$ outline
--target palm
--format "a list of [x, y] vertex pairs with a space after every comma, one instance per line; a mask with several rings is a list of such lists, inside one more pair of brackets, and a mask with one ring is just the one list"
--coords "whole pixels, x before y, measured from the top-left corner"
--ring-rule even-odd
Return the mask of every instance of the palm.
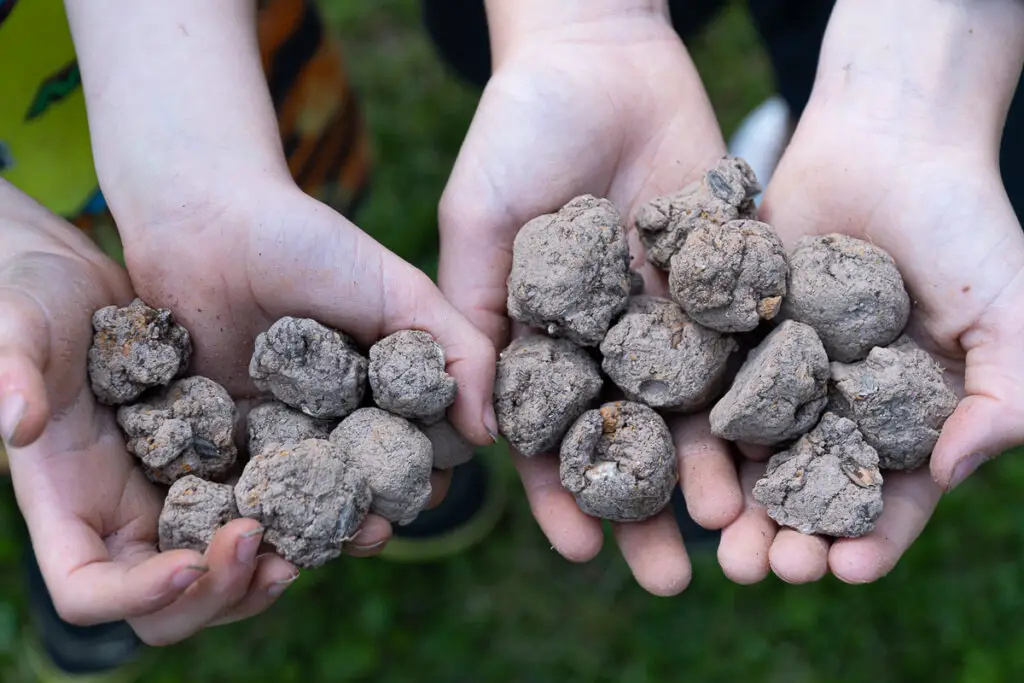
[[885, 510], [876, 530], [862, 539], [838, 541], [831, 546], [786, 530], [779, 533], [766, 555], [779, 575], [794, 581], [814, 579], [829, 569], [849, 581], [868, 581], [884, 575], [919, 534], [951, 479], [956, 461], [975, 452], [995, 453], [1019, 440], [1022, 411], [1017, 402], [1024, 382], [1016, 352], [1004, 343], [1024, 331], [1024, 317], [1016, 311], [1021, 289], [1020, 273], [1024, 265], [1024, 238], [996, 173], [969, 157], [950, 150], [939, 156], [931, 146], [873, 135], [830, 134], [838, 129], [815, 126], [821, 119], [810, 116], [797, 134], [766, 194], [763, 213], [790, 246], [803, 235], [841, 232], [873, 242], [895, 257], [915, 306], [907, 332], [946, 367], [949, 378], [965, 398], [947, 423], [933, 456], [931, 468], [905, 474], [888, 473], [884, 488]]
[[[628, 221], [643, 202], [685, 187], [724, 153], [724, 143], [699, 78], [677, 35], [665, 24], [649, 18], [602, 29], [590, 27], [587, 40], [573, 35], [570, 28], [557, 37], [545, 36], [543, 46], [526, 44], [502, 57], [484, 93], [440, 205], [441, 243], [440, 283], [443, 291], [501, 349], [509, 342], [510, 328], [505, 308], [512, 242], [519, 228], [532, 217], [555, 210], [573, 197], [587, 193], [612, 199]], [[730, 466], [724, 445], [709, 438], [705, 415], [675, 424], [685, 492], [695, 519], [719, 527], [738, 513], [739, 493], [723, 474]], [[600, 524], [580, 512], [571, 496], [559, 486], [555, 458], [515, 459], [537, 520], [556, 549], [572, 560], [587, 560], [599, 550], [602, 537]], [[673, 517], [667, 512], [643, 523], [616, 526], [617, 541], [639, 582], [653, 592], [669, 594], [683, 590], [690, 570]], [[665, 274], [645, 266], [640, 242], [634, 233], [630, 237], [633, 267], [642, 270], [648, 293], [666, 293]]]

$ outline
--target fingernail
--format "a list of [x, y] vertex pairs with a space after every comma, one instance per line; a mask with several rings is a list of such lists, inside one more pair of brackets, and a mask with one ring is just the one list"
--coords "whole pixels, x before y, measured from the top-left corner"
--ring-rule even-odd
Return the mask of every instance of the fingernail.
[[261, 542], [264, 529], [261, 527], [245, 533], [240, 536], [236, 548], [236, 555], [238, 563], [248, 565], [253, 563]]
[[27, 407], [25, 400], [19, 393], [9, 393], [0, 400], [0, 435], [9, 446], [16, 448], [19, 444], [15, 441], [16, 433]]
[[979, 467], [990, 459], [987, 454], [981, 453], [976, 453], [962, 459], [955, 466], [948, 491], [951, 491], [959, 486], [965, 480], [975, 472]]
[[291, 578], [284, 580], [275, 582], [270, 585], [267, 590], [268, 594], [272, 597], [278, 597], [299, 577], [299, 573], [296, 572]]
[[179, 590], [185, 590], [209, 571], [209, 567], [190, 565], [178, 570], [172, 577], [172, 585]]
[[486, 408], [484, 414], [484, 421], [485, 427], [493, 443], [498, 443], [498, 433], [499, 429], [495, 412], [493, 405], [489, 404]]
[[387, 542], [387, 540], [382, 540], [375, 543], [367, 545], [350, 544], [350, 549], [360, 552], [368, 552], [376, 550], [384, 546]]

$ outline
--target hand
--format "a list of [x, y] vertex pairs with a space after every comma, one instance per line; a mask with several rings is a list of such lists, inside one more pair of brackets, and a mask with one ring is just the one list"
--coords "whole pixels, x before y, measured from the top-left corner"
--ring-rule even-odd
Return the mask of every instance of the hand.
[[157, 553], [157, 522], [164, 495], [146, 479], [126, 449], [112, 410], [95, 403], [88, 381], [85, 361], [92, 338], [91, 313], [111, 303], [128, 304], [133, 295], [125, 273], [74, 228], [52, 215], [0, 180], [0, 420], [19, 507], [24, 515], [43, 576], [60, 615], [71, 623], [83, 625], [126, 619], [147, 644], [166, 644], [179, 640], [208, 625], [238, 620], [265, 611], [297, 574], [294, 567], [275, 555], [255, 557], [262, 536], [255, 520], [235, 520], [218, 532], [205, 556], [190, 550]]
[[[647, 200], [682, 189], [725, 153], [724, 143], [701, 83], [682, 43], [662, 12], [631, 12], [624, 16], [609, 14], [527, 33], [512, 40], [499, 34], [502, 16], [490, 11], [496, 65], [443, 196], [440, 209], [441, 251], [439, 283], [448, 298], [501, 349], [509, 343], [510, 327], [506, 314], [506, 279], [510, 271], [512, 243], [519, 228], [532, 217], [553, 211], [577, 195], [587, 193], [610, 198], [625, 216], [630, 216]], [[706, 415], [669, 421], [678, 444], [682, 484], [692, 516], [707, 528], [720, 528], [740, 513], [742, 499], [726, 445], [710, 436]], [[561, 484], [555, 456], [528, 458], [513, 454], [534, 514], [554, 548], [571, 561], [587, 561], [598, 553], [603, 539], [600, 521], [583, 514]], [[643, 523], [613, 525], [617, 541], [639, 584], [653, 593], [668, 595], [682, 591], [690, 580], [690, 565], [670, 509]], [[647, 293], [667, 295], [666, 275], [644, 264], [643, 250], [635, 235], [630, 236], [633, 267], [643, 270]], [[566, 14], [578, 2], [558, 6]], [[523, 5], [505, 3], [509, 12]]]
[[[872, 582], [888, 573], [924, 528], [943, 492], [958, 484], [981, 463], [1024, 440], [1024, 354], [1019, 342], [1024, 330], [1024, 234], [1001, 184], [998, 166], [998, 136], [983, 124], [999, 119], [978, 100], [972, 116], [957, 120], [966, 111], [947, 99], [929, 113], [898, 100], [887, 101], [888, 88], [875, 84], [875, 100], [861, 93], [852, 104], [841, 78], [854, 85], [868, 81], [863, 73], [848, 73], [833, 81], [830, 74], [842, 74], [845, 60], [834, 58], [834, 47], [823, 52], [823, 78], [765, 195], [762, 216], [776, 228], [789, 247], [803, 235], [840, 232], [873, 242], [893, 255], [915, 304], [907, 332], [944, 366], [963, 400], [946, 423], [928, 468], [906, 473], [884, 472], [884, 511], [874, 531], [859, 539], [828, 540], [777, 527], [748, 496], [764, 465], [746, 461], [741, 473], [749, 507], [723, 534], [719, 557], [726, 574], [743, 583], [759, 580], [771, 569], [783, 580], [795, 583], [817, 580], [830, 571], [845, 582]], [[901, 87], [920, 95], [909, 78]], [[948, 79], [934, 79], [948, 90]]]

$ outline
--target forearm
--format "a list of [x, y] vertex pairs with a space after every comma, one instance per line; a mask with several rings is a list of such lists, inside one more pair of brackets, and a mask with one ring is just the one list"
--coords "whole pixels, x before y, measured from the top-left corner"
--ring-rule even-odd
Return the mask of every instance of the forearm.
[[65, 0], [82, 74], [96, 165], [104, 191], [116, 217], [137, 215], [151, 198], [144, 193], [161, 186], [172, 187], [196, 168], [207, 169], [204, 178], [239, 167], [279, 173], [284, 164], [276, 119], [266, 85], [257, 42], [255, 1], [249, 0], [151, 0]]
[[989, 153], [997, 151], [1005, 117], [1019, 79], [1024, 58], [1024, 4], [1016, 0], [839, 0], [826, 32], [811, 107], [830, 106], [845, 116], [873, 122], [878, 127], [914, 127], [922, 138], [984, 146]]
[[628, 24], [636, 19], [644, 20], [655, 17], [669, 23], [668, 0], [564, 0], [557, 2], [546, 0], [485, 0], [492, 50], [496, 62], [514, 45], [524, 38], [542, 36], [553, 31], [568, 32], [581, 39], [593, 37], [603, 39], [625, 28], [628, 34]]

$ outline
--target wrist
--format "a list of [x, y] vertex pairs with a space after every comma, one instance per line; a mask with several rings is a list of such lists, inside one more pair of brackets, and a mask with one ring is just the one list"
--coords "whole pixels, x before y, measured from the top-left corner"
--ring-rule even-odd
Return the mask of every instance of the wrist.
[[826, 33], [809, 110], [825, 108], [836, 117], [836, 125], [862, 126], [878, 132], [907, 136], [928, 144], [960, 146], [997, 154], [1007, 110], [1017, 85], [1024, 56], [1024, 7], [1016, 0], [971, 0], [953, 3], [942, 0], [838, 0]]
[[671, 24], [667, 0], [566, 0], [554, 3], [544, 0], [485, 0], [491, 42], [492, 60], [496, 67], [507, 53], [525, 43], [542, 43], [548, 40], [627, 41], [643, 38], [650, 34], [651, 23], [663, 26]]

